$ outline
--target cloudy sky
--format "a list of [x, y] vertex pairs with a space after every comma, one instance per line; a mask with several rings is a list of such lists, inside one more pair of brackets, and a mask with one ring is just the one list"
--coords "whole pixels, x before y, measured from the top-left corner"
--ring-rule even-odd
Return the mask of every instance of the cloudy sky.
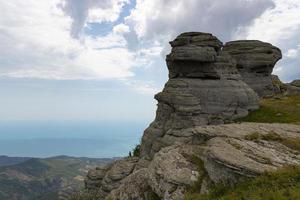
[[10, 0], [0, 2], [0, 120], [136, 120], [150, 120], [154, 117], [155, 105], [152, 95], [160, 90], [167, 79], [167, 70], [164, 61], [164, 57], [169, 50], [168, 42], [178, 34], [187, 31], [194, 31], [211, 32], [224, 42], [237, 39], [257, 39], [270, 42], [282, 49], [284, 57], [278, 64], [274, 72], [283, 80], [287, 82], [300, 77], [300, 0], [140, 0]]

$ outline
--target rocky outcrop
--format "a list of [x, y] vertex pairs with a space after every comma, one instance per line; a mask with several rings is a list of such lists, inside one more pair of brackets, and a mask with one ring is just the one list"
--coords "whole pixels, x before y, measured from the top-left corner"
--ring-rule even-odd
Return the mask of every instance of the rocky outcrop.
[[148, 183], [153, 191], [155, 192], [160, 199], [173, 200], [182, 199], [185, 193], [188, 186], [192, 186], [193, 184], [199, 178], [198, 166], [194, 163], [192, 159], [194, 155], [200, 155], [202, 150], [200, 146], [192, 145], [184, 145], [180, 146], [175, 145], [175, 146], [166, 147], [156, 154], [148, 169], [149, 174]]
[[199, 176], [198, 167], [191, 159], [193, 155], [200, 155], [201, 150], [202, 150], [200, 146], [186, 145], [175, 145], [163, 149], [155, 155], [152, 161], [148, 167], [136, 171], [121, 182], [121, 186], [115, 190], [112, 191], [110, 197], [115, 200], [130, 200], [134, 199], [143, 200], [163, 199], [170, 200], [174, 200], [181, 199], [186, 191], [186, 186], [192, 186]]
[[290, 83], [282, 83], [277, 75], [272, 75], [272, 82], [275, 94], [277, 95], [290, 96], [296, 95], [300, 95], [300, 80], [295, 80]]
[[296, 95], [300, 95], [300, 80], [295, 80], [291, 82], [292, 83], [286, 84], [286, 95], [289, 96]]
[[[300, 164], [300, 151], [279, 138], [287, 139], [291, 141], [300, 141], [300, 125], [282, 124], [242, 123], [240, 124], [231, 124], [219, 125], [199, 126], [182, 130], [183, 135], [181, 140], [179, 139], [176, 144], [162, 149], [157, 153], [149, 164], [143, 168], [137, 168], [136, 158], [118, 161], [112, 165], [116, 170], [112, 170], [111, 165], [105, 173], [100, 172], [93, 175], [94, 179], [102, 180], [102, 184], [95, 186], [102, 192], [103, 196], [110, 197], [114, 200], [150, 200], [154, 199], [173, 200], [182, 199], [187, 189], [196, 182], [201, 185], [201, 191], [206, 192], [212, 184], [222, 183], [229, 184], [233, 184], [246, 178], [253, 177], [268, 171], [275, 170], [283, 166], [288, 165]], [[251, 136], [255, 134], [261, 137], [251, 138]], [[106, 179], [111, 181], [103, 181], [104, 177], [110, 177]], [[91, 190], [94, 186], [89, 185]]]
[[276, 96], [277, 95], [285, 94], [287, 90], [287, 88], [286, 84], [281, 81], [277, 75], [272, 75], [271, 77], [273, 88], [273, 90]]
[[291, 82], [290, 85], [296, 87], [300, 88], [300, 80], [295, 80]]
[[170, 43], [173, 48], [171, 52], [167, 57], [167, 63], [169, 71], [169, 80], [166, 84], [162, 92], [158, 93], [155, 98], [158, 102], [158, 107], [155, 121], [146, 129], [142, 139], [141, 152], [141, 156], [153, 157], [155, 153], [164, 147], [170, 145], [166, 138], [170, 132], [195, 126], [211, 124], [222, 124], [230, 122], [237, 118], [246, 116], [250, 110], [258, 109], [258, 99], [256, 94], [247, 84], [243, 82], [241, 77], [237, 70], [235, 60], [221, 50], [222, 44], [215, 36], [205, 33], [197, 33], [193, 32], [179, 35], [175, 40]]
[[223, 49], [223, 51], [228, 53], [236, 60], [237, 64], [237, 68], [243, 79], [249, 86], [257, 92], [260, 97], [270, 96], [274, 94], [274, 89], [272, 83], [271, 74], [276, 63], [276, 62], [282, 58], [281, 50], [278, 48], [268, 43], [263, 42], [254, 40], [243, 40], [239, 41], [235, 41], [226, 43]]
[[[286, 141], [300, 141], [300, 126], [283, 124], [232, 123], [235, 119], [246, 116], [248, 112], [258, 108], [258, 97], [256, 92], [261, 96], [283, 92], [288, 90], [282, 82], [276, 77], [270, 75], [275, 64], [281, 57], [281, 53], [279, 49], [269, 44], [258, 41], [240, 41], [227, 43], [224, 48], [221, 41], [211, 34], [195, 32], [180, 34], [174, 41], [170, 42], [172, 49], [166, 60], [169, 71], [169, 79], [162, 92], [158, 93], [155, 98], [158, 102], [156, 118], [145, 131], [142, 139], [140, 157], [125, 158], [105, 167], [90, 171], [86, 179], [86, 188], [90, 190], [98, 190], [102, 199], [124, 200], [151, 200], [155, 199], [172, 200], [182, 199], [188, 188], [196, 183], [202, 187], [198, 190], [203, 193], [207, 192], [212, 185], [220, 183], [233, 184], [242, 179], [256, 176], [266, 171], [274, 170], [285, 165], [300, 164], [300, 150]], [[292, 87], [298, 87], [298, 83], [294, 82]]]
[[133, 172], [136, 165], [139, 159], [135, 157], [131, 157], [133, 158], [127, 158], [115, 161], [115, 162], [106, 166], [102, 167], [98, 167], [95, 169], [89, 171], [87, 176], [85, 180], [85, 187], [90, 190], [98, 190], [98, 192], [103, 199], [113, 190], [119, 187], [121, 183], [121, 181]]

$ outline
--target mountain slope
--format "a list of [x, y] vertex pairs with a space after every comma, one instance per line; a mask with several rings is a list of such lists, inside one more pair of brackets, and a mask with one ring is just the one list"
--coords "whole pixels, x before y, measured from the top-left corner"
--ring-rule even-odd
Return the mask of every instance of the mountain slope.
[[82, 187], [83, 187], [83, 178], [87, 171], [97, 165], [101, 165], [110, 162], [110, 159], [100, 159], [78, 158], [61, 156], [57, 157], [43, 159], [33, 158], [18, 164], [9, 166], [4, 166], [0, 167], [0, 200], [8, 200], [6, 199], [15, 200], [53, 200], [64, 199], [64, 197], [68, 191], [74, 191]]
[[18, 164], [28, 160], [32, 158], [26, 157], [12, 157], [4, 156], [0, 156], [0, 167], [2, 166], [6, 166]]

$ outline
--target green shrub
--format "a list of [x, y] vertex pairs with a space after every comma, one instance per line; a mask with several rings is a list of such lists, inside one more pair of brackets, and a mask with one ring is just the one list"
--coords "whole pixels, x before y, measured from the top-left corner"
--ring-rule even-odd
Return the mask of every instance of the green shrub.
[[272, 131], [267, 134], [262, 134], [258, 132], [254, 132], [245, 136], [246, 141], [247, 140], [254, 141], [262, 140], [271, 141], [282, 141], [283, 139], [280, 135]]
[[283, 139], [280, 135], [275, 132], [272, 131], [267, 134], [261, 136], [263, 140], [270, 141], [277, 141], [279, 142], [283, 140]]
[[300, 151], [300, 138], [284, 138], [281, 142], [282, 144], [290, 148], [291, 149], [295, 150]]
[[202, 160], [202, 159], [195, 155], [193, 155], [189, 157], [189, 158], [192, 163], [197, 166], [197, 170], [199, 174], [197, 181], [195, 181], [193, 185], [188, 188], [187, 187], [187, 192], [185, 196], [184, 200], [189, 200], [189, 199], [197, 197], [199, 192], [200, 192], [203, 180], [204, 180], [205, 176], [207, 176], [207, 173], [204, 167], [204, 163]]
[[140, 151], [141, 145], [136, 145], [132, 151], [132, 154], [130, 152], [130, 155], [132, 155], [135, 157], [139, 157], [140, 155]]
[[253, 132], [253, 133], [246, 135], [245, 138], [246, 140], [255, 141], [259, 141], [257, 140], [261, 139], [261, 134], [257, 132]]

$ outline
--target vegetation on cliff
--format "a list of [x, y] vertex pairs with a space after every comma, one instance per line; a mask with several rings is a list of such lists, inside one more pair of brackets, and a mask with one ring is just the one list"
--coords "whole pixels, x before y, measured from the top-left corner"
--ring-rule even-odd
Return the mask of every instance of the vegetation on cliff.
[[236, 187], [230, 187], [222, 185], [215, 186], [210, 193], [205, 195], [201, 195], [198, 193], [189, 193], [185, 196], [185, 200], [283, 200], [300, 199], [300, 166], [289, 166], [273, 172], [268, 172], [256, 178], [247, 180], [236, 185]]
[[287, 123], [300, 124], [300, 95], [296, 95], [294, 96], [284, 97], [280, 98], [276, 98], [262, 99], [260, 103], [260, 109], [257, 110], [252, 112], [246, 117], [239, 120], [239, 121], [246, 122], [270, 123]]

